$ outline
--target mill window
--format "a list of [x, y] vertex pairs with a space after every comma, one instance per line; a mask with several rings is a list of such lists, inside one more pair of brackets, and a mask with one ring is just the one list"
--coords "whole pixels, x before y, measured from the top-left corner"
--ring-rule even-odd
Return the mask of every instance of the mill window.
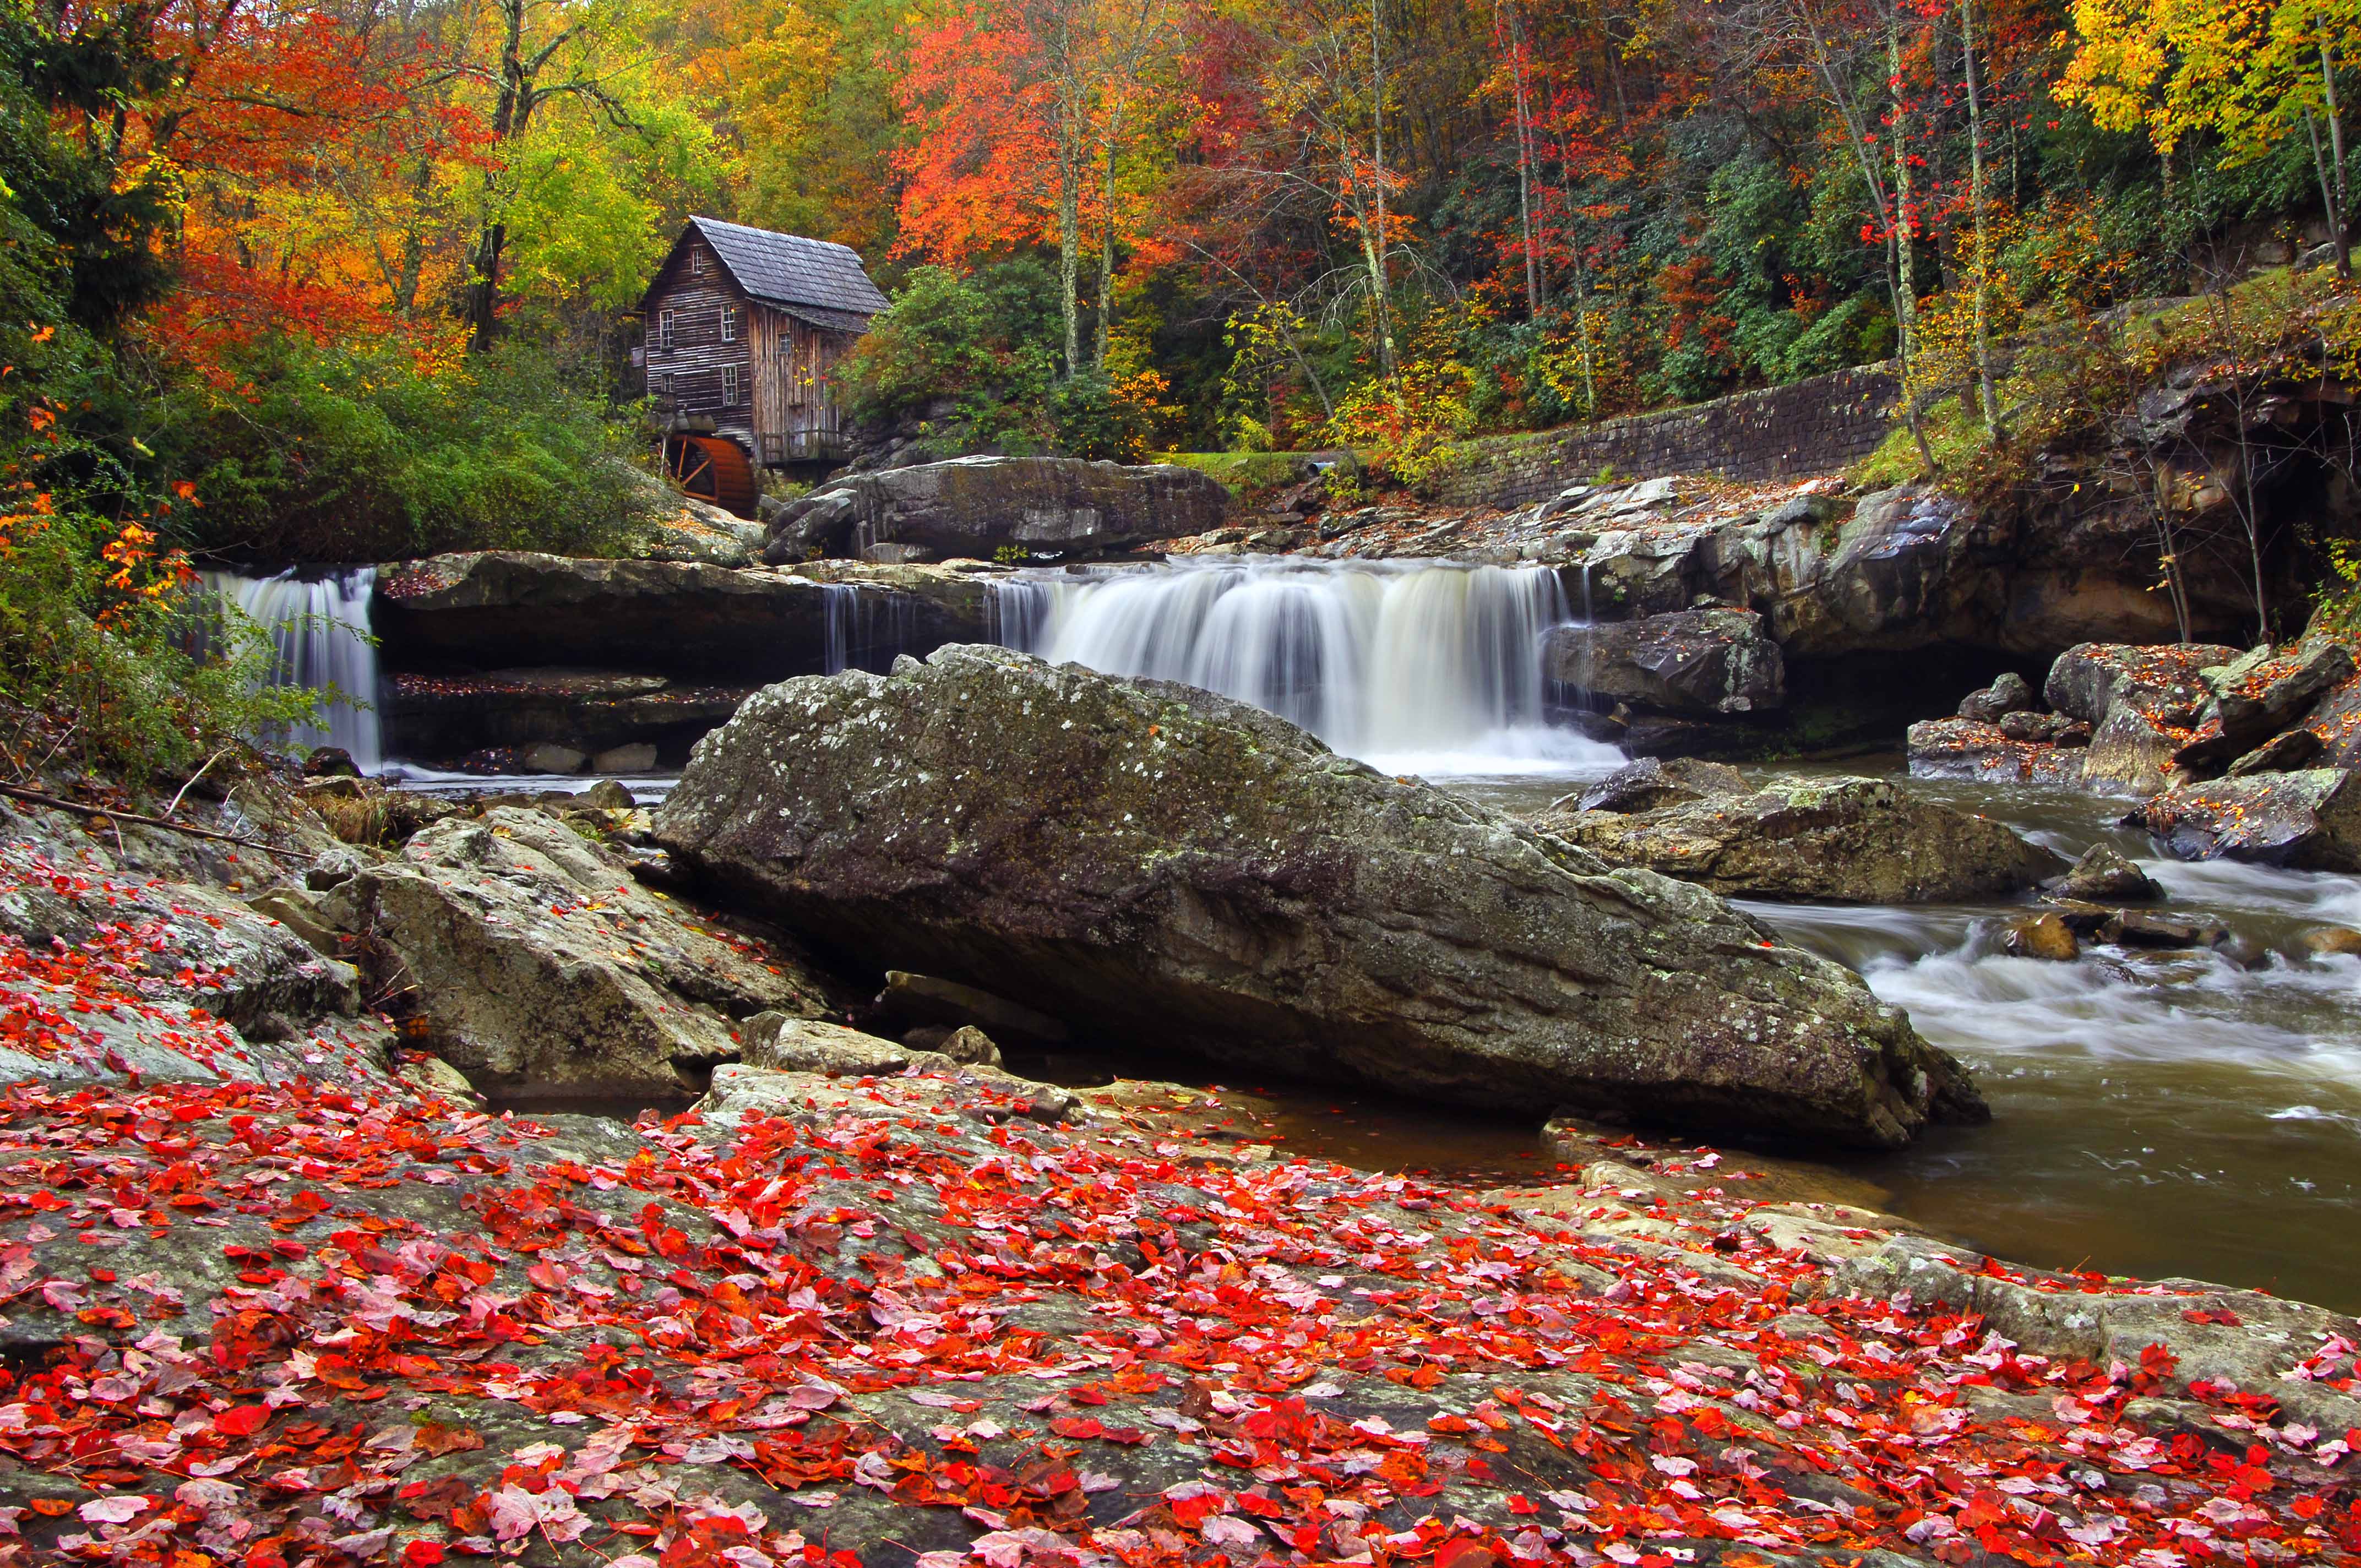
[[722, 367], [722, 402], [724, 407], [738, 407], [740, 400], [740, 367], [734, 365]]
[[659, 323], [659, 347], [670, 351], [675, 345], [675, 313], [670, 309], [660, 312]]

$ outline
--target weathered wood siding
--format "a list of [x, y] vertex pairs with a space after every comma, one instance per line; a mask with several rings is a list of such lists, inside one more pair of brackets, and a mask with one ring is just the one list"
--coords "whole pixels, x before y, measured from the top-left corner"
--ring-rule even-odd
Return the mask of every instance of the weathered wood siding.
[[[693, 238], [677, 251], [652, 295], [645, 321], [648, 385], [652, 396], [670, 400], [667, 411], [712, 419], [717, 433], [730, 436], [755, 454], [755, 358], [750, 340], [753, 316], [771, 313], [750, 305], [703, 240]], [[737, 393], [734, 407], [725, 400], [726, 368], [736, 367]], [[723, 340], [722, 313], [734, 310], [738, 321], [733, 341]], [[666, 346], [663, 324], [667, 311], [672, 316], [672, 338]]]
[[834, 375], [835, 364], [855, 341], [851, 335], [820, 330], [785, 313], [757, 306], [752, 337], [755, 393], [753, 421], [759, 459], [768, 464], [831, 455], [842, 445], [842, 422]]

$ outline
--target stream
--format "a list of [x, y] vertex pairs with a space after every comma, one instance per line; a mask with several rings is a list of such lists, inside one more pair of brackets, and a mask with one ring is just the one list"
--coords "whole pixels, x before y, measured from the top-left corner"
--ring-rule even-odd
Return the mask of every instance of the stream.
[[[2095, 947], [2070, 965], [2009, 957], [1998, 951], [1998, 923], [2024, 905], [1860, 906], [1746, 904], [1794, 942], [1859, 969], [1880, 997], [1906, 1009], [1920, 1033], [1969, 1062], [1995, 1113], [1988, 1127], [1934, 1129], [1905, 1153], [1844, 1162], [1841, 1168], [1875, 1185], [1891, 1211], [2013, 1261], [2154, 1277], [2182, 1276], [2262, 1288], [2352, 1311], [2361, 1302], [2361, 959], [2301, 956], [2301, 935], [2320, 924], [2361, 925], [2361, 879], [2160, 859], [2145, 835], [2115, 825], [2125, 802], [2061, 790], [1913, 779], [1914, 793], [1993, 817], [2070, 857], [2098, 840], [2113, 843], [2165, 887], [2172, 912], [2209, 916], [2272, 951], [2263, 968], [2246, 971], [2213, 952], [2154, 953]], [[1563, 792], [1554, 781], [1515, 775], [1459, 777], [1449, 787], [1509, 810], [1534, 810]], [[1899, 758], [1854, 760], [1840, 767], [1749, 770], [1899, 774]]]
[[[2067, 855], [2110, 841], [2166, 887], [2173, 913], [2213, 917], [2270, 954], [2252, 970], [2213, 952], [2150, 953], [2094, 947], [2066, 965], [2003, 955], [1998, 926], [2025, 905], [1895, 907], [1756, 905], [1753, 911], [1792, 940], [1853, 967], [1926, 1036], [1971, 1064], [1995, 1112], [1989, 1127], [1934, 1129], [1905, 1153], [1842, 1162], [1846, 1188], [1927, 1227], [2015, 1261], [2157, 1277], [2184, 1276], [2257, 1288], [2348, 1310], [2361, 1309], [2361, 959], [2308, 956], [2300, 938], [2319, 924], [2361, 926], [2361, 879], [2159, 860], [2145, 836], [2117, 825], [2125, 802], [2037, 787], [1911, 780], [1913, 792], [1995, 817]], [[1531, 652], [1570, 611], [1551, 574], [1431, 563], [1334, 564], [1234, 557], [1156, 567], [1020, 574], [993, 588], [993, 624], [1005, 644], [1120, 674], [1186, 680], [1289, 715], [1344, 751], [1512, 812], [1530, 812], [1621, 762], [1620, 754], [1549, 722], [1567, 694], [1548, 690]], [[1193, 1081], [1220, 1084], [1237, 1135], [1313, 1155], [1491, 1185], [1550, 1176], [1532, 1118], [1514, 1124], [1300, 1085], [1248, 1083], [1207, 1068]], [[274, 632], [287, 663], [280, 678], [374, 691], [363, 575], [216, 580]], [[402, 787], [456, 793], [587, 788], [589, 777], [492, 778], [391, 765]], [[373, 713], [338, 707], [317, 735], [368, 759], [379, 754]], [[830, 664], [880, 629], [844, 625], [831, 602]], [[1885, 756], [1805, 771], [1899, 774], [1901, 759]], [[672, 777], [626, 779], [643, 804], [662, 798]], [[1156, 1076], [1186, 1077], [1178, 1064], [1157, 1062]]]

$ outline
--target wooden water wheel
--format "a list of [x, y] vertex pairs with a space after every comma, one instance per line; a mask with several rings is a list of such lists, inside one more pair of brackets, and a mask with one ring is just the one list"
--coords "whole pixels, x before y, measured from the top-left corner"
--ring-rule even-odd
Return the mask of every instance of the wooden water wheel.
[[668, 478], [686, 494], [713, 503], [745, 520], [757, 518], [758, 483], [752, 467], [743, 449], [724, 437], [675, 433], [665, 438], [664, 465]]

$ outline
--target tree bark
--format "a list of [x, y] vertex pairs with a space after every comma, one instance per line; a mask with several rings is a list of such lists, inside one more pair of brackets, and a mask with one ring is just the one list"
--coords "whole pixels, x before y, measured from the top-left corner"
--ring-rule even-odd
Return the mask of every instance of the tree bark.
[[1964, 75], [1970, 113], [1970, 160], [1975, 274], [1972, 302], [1979, 390], [1988, 438], [1996, 444], [2005, 440], [1997, 398], [1989, 319], [1990, 261], [1983, 148], [1983, 118], [1971, 0], [1960, 0]]

